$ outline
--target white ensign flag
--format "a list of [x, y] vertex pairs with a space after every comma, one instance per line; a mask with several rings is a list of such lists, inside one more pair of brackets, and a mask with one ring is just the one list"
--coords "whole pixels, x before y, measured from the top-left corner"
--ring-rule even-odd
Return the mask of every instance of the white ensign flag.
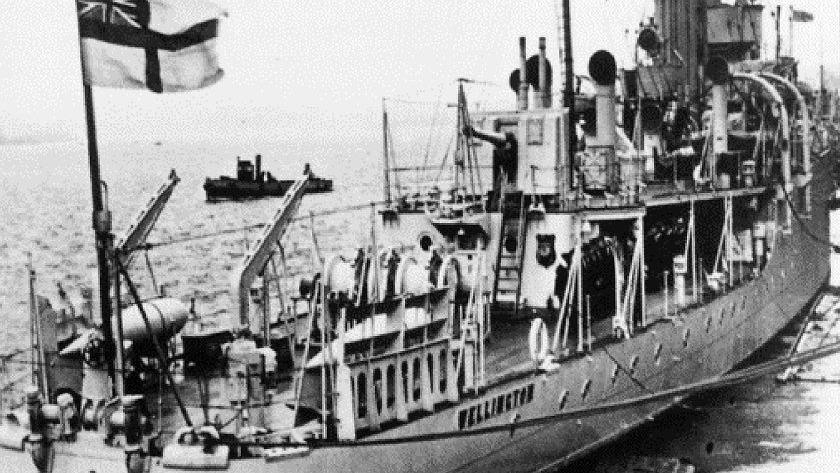
[[214, 84], [223, 76], [215, 50], [219, 19], [225, 13], [219, 6], [204, 0], [77, 0], [77, 7], [85, 78], [90, 85], [126, 88], [144, 88], [156, 92], [174, 92], [197, 89]]

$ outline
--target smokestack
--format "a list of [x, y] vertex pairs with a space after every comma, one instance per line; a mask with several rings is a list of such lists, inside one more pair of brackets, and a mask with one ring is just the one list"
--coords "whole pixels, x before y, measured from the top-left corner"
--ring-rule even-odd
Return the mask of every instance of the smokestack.
[[255, 158], [255, 180], [259, 182], [263, 181], [262, 180], [261, 159], [261, 155], [257, 154]]
[[728, 100], [729, 92], [728, 83], [730, 75], [728, 62], [722, 56], [713, 56], [708, 62], [705, 69], [705, 76], [712, 81], [712, 115], [711, 119], [712, 147], [712, 152], [708, 158], [708, 167], [712, 181], [717, 182], [717, 160], [719, 155], [728, 152], [728, 134], [727, 130], [728, 112]]
[[600, 150], [599, 155], [604, 159], [605, 179], [608, 188], [615, 189], [620, 183], [620, 176], [615, 152], [616, 134], [616, 113], [615, 86], [617, 70], [615, 59], [612, 54], [601, 49], [591, 56], [589, 63], [589, 73], [596, 84], [596, 96], [595, 100], [596, 114], [596, 145]]
[[713, 137], [713, 148], [714, 154], [726, 153], [728, 149], [727, 122], [727, 114], [728, 92], [725, 84], [714, 84], [712, 88], [712, 117], [713, 123], [712, 127]]
[[728, 152], [727, 120], [728, 114], [728, 82], [730, 74], [728, 62], [720, 56], [716, 56], [711, 58], [707, 64], [705, 74], [713, 82], [712, 91], [712, 115], [713, 151], [715, 155]]
[[589, 65], [590, 76], [595, 80], [596, 86], [596, 139], [598, 146], [614, 146], [616, 138], [615, 84], [617, 68], [614, 57], [608, 52], [603, 50], [597, 52], [591, 57]]
[[526, 38], [521, 36], [519, 40], [520, 50], [520, 66], [519, 73], [520, 81], [518, 95], [518, 110], [523, 111], [528, 109], [528, 83], [526, 79]]
[[546, 108], [550, 107], [551, 94], [547, 87], [546, 41], [545, 37], [539, 37], [539, 59], [538, 80], [539, 96], [538, 103], [540, 108]]

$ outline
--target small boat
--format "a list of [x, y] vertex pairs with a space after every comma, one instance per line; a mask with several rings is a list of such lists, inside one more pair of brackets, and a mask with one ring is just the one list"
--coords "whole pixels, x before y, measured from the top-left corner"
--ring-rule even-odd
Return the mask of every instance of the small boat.
[[[275, 179], [270, 172], [261, 170], [261, 155], [256, 155], [254, 162], [237, 157], [237, 173], [235, 178], [227, 176], [221, 176], [217, 179], [207, 178], [203, 186], [206, 194], [206, 201], [253, 199], [276, 196], [283, 196], [294, 183], [293, 179], [283, 180]], [[333, 191], [333, 180], [319, 177], [312, 173], [309, 164], [305, 163], [303, 174], [308, 176], [306, 193], [324, 193]]]

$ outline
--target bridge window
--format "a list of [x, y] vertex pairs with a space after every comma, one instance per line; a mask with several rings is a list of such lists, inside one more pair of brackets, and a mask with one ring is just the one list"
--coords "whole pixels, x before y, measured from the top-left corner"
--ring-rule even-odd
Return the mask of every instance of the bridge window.
[[543, 144], [543, 119], [539, 118], [529, 118], [527, 121], [527, 143], [530, 145], [539, 145]]
[[358, 406], [358, 418], [365, 418], [367, 414], [367, 393], [366, 378], [365, 373], [359, 373], [357, 380]]
[[429, 234], [422, 234], [419, 239], [419, 244], [422, 251], [426, 252], [430, 251], [433, 244], [433, 240]]
[[386, 371], [386, 405], [389, 409], [393, 407], [395, 403], [395, 369], [394, 365], [389, 365]]

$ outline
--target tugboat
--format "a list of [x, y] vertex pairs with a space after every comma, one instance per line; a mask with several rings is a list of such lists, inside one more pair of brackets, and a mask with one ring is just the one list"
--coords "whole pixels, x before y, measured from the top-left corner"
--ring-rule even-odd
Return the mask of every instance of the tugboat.
[[[526, 60], [526, 39], [520, 38], [519, 67], [511, 77], [517, 105], [508, 110], [470, 114], [463, 83], [459, 89], [452, 190], [429, 181], [429, 191], [409, 200], [389, 184], [398, 171], [384, 152], [385, 206], [372, 203], [370, 238], [364, 246], [313, 258], [310, 274], [291, 290], [280, 284], [284, 271], [282, 240], [306, 191], [304, 178], [294, 183], [236, 271], [226, 326], [206, 327], [196, 309], [165, 298], [142, 300], [127, 268], [131, 255], [140, 249], [175, 182], [173, 175], [122, 239], [100, 261], [100, 275], [115, 291], [101, 291], [100, 318], [90, 314], [79, 333], [58, 337], [55, 310], [29, 286], [38, 371], [24, 401], [0, 415], [0, 456], [43, 472], [116, 471], [139, 473], [194, 470], [242, 472], [523, 472], [554, 471], [612, 441], [693, 393], [745, 381], [840, 351], [838, 342], [754, 366], [736, 368], [794, 318], [824, 283], [834, 245], [826, 243], [831, 190], [828, 160], [811, 160], [809, 109], [800, 96], [784, 100], [779, 90], [793, 90], [794, 70], [770, 72], [743, 59], [762, 45], [755, 29], [723, 26], [761, 21], [761, 7], [689, 1], [691, 8], [679, 8], [680, 0], [657, 2], [658, 21], [642, 28], [638, 44], [650, 61], [619, 72], [611, 54], [600, 50], [588, 64], [596, 94], [575, 97], [571, 58], [566, 54], [564, 104], [553, 104], [543, 38], [535, 61]], [[485, 190], [469, 173], [479, 161], [494, 163], [492, 185]], [[701, 12], [701, 21], [672, 21], [679, 11]], [[568, 2], [564, 2], [564, 51], [569, 51]], [[615, 96], [617, 77], [625, 94]], [[707, 48], [722, 55], [700, 57]], [[103, 224], [103, 242], [113, 240]], [[586, 105], [578, 118], [574, 104]]]
[[[257, 154], [253, 163], [249, 160], [237, 157], [237, 173], [235, 178], [227, 176], [221, 176], [217, 179], [207, 178], [203, 186], [206, 194], [206, 200], [210, 202], [222, 200], [238, 200], [253, 199], [284, 195], [293, 184], [295, 180], [276, 180], [270, 172], [263, 171], [261, 167], [261, 155]], [[306, 193], [324, 193], [333, 191], [333, 180], [319, 177], [312, 172], [307, 162], [304, 166], [303, 175], [308, 177], [306, 188]]]

